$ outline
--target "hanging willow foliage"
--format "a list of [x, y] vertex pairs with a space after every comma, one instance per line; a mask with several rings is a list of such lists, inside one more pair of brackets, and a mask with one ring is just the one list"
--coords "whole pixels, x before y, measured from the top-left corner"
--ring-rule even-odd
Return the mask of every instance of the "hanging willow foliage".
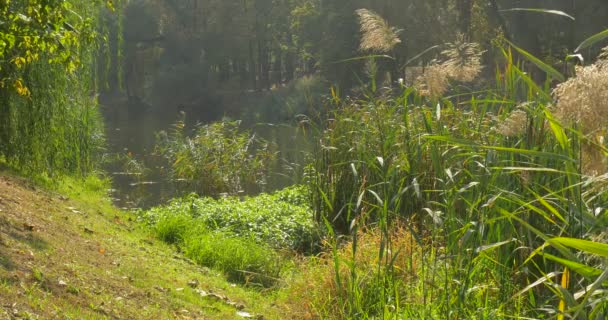
[[96, 20], [104, 6], [102, 1], [79, 0], [67, 1], [31, 0], [27, 1], [3, 1], [0, 5], [2, 16], [0, 26], [0, 101], [0, 161], [27, 174], [46, 174], [52, 176], [58, 174], [85, 175], [94, 168], [94, 153], [99, 150], [103, 142], [102, 125], [96, 102], [94, 65], [99, 39]]

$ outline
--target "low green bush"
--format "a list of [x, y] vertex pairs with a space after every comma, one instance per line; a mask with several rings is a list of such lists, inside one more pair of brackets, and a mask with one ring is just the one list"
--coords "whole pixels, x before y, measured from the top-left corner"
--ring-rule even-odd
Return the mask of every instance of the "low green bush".
[[[274, 248], [288, 248], [303, 251], [313, 251], [319, 238], [319, 232], [313, 220], [313, 213], [308, 204], [308, 193], [306, 187], [298, 186], [289, 188], [270, 194], [264, 194], [254, 197], [246, 197], [242, 200], [237, 197], [231, 197], [218, 199], [206, 198], [200, 198], [194, 195], [175, 200], [166, 206], [153, 208], [141, 216], [158, 229], [162, 230], [161, 239], [174, 240], [174, 235], [170, 233], [176, 230], [181, 222], [181, 217], [186, 216], [193, 218], [193, 222], [211, 230], [219, 230], [233, 234], [239, 237], [250, 239], [260, 244], [268, 245]], [[163, 230], [170, 227], [172, 230]]]
[[201, 265], [221, 270], [228, 276], [229, 280], [250, 285], [255, 284], [267, 287], [275, 285], [286, 265], [286, 260], [274, 249], [294, 249], [302, 251], [310, 251], [316, 248], [320, 233], [313, 221], [312, 211], [308, 203], [309, 194], [307, 188], [300, 186], [295, 186], [273, 193], [240, 199], [236, 197], [216, 199], [203, 198], [193, 195], [174, 200], [167, 205], [140, 212], [140, 219], [149, 224], [155, 236], [165, 242], [178, 245], [185, 255]]

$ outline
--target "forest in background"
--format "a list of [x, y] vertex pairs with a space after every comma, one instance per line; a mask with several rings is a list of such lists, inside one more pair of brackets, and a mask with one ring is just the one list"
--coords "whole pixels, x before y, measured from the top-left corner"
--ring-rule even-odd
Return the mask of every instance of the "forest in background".
[[[260, 95], [242, 93], [277, 89], [291, 84], [299, 88], [291, 91], [312, 90], [317, 94], [324, 94], [332, 84], [343, 95], [368, 80], [365, 61], [351, 59], [371, 54], [383, 54], [392, 58], [378, 59], [380, 79], [392, 85], [400, 78], [408, 79], [407, 67], [422, 67], [434, 59], [441, 49], [430, 50], [414, 61], [409, 61], [428, 49], [454, 40], [460, 34], [466, 41], [479, 43], [486, 52], [482, 60], [491, 78], [500, 53], [493, 49], [492, 42], [503, 37], [566, 73], [567, 66], [559, 61], [589, 35], [603, 30], [608, 9], [604, 1], [543, 0], [527, 1], [428, 0], [403, 1], [299, 0], [193, 1], [135, 0], [124, 4], [123, 16], [110, 16], [114, 21], [110, 33], [111, 44], [125, 44], [118, 56], [115, 45], [109, 58], [120, 63], [107, 64], [109, 91], [124, 90], [131, 100], [160, 108], [169, 108], [175, 113], [180, 109], [199, 115], [209, 114], [217, 120], [226, 112], [239, 113], [237, 106], [248, 100], [257, 100]], [[359, 51], [360, 36], [356, 10], [361, 8], [370, 9], [386, 19], [389, 25], [399, 29], [401, 41], [388, 52]], [[282, 106], [264, 114], [260, 120], [271, 121], [283, 120], [307, 109], [293, 105], [291, 110]], [[528, 11], [517, 11], [516, 8], [547, 8], [566, 12], [574, 18]], [[260, 110], [272, 103], [266, 101], [259, 105]], [[596, 56], [598, 48], [593, 48], [589, 55]]]

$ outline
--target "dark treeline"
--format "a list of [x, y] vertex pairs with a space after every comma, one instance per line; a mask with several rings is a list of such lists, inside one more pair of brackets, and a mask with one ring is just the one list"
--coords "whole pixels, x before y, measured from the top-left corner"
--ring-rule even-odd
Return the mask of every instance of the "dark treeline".
[[[480, 43], [487, 51], [486, 64], [492, 64], [491, 41], [500, 37], [508, 39], [537, 56], [549, 61], [561, 59], [586, 37], [608, 27], [608, 5], [605, 1], [545, 0], [524, 1], [514, 0], [415, 0], [411, 1], [391, 0], [372, 1], [358, 0], [243, 0], [236, 1], [202, 0], [175, 1], [171, 0], [134, 0], [127, 4], [124, 11], [124, 65], [124, 88], [130, 97], [144, 98], [151, 92], [157, 95], [203, 95], [211, 92], [245, 90], [265, 90], [288, 83], [295, 78], [317, 73], [344, 91], [356, 85], [365, 64], [358, 61], [340, 62], [346, 60], [372, 53], [359, 51], [360, 35], [355, 9], [364, 8], [373, 10], [386, 19], [390, 25], [402, 30], [400, 43], [387, 54], [397, 59], [379, 66], [394, 77], [402, 77], [404, 63], [430, 47], [451, 41], [460, 33], [468, 41]], [[542, 8], [565, 11], [576, 20], [564, 16], [513, 10], [515, 8]], [[417, 65], [434, 57], [430, 54], [418, 60]]]

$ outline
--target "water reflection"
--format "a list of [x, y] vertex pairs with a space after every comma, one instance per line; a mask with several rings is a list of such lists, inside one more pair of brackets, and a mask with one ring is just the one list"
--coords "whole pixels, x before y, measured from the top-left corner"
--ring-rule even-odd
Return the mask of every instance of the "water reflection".
[[[142, 112], [142, 107], [129, 106], [134, 102], [107, 99], [102, 102], [106, 125], [108, 159], [113, 161], [106, 161], [104, 170], [109, 173], [113, 182], [112, 196], [117, 206], [125, 208], [146, 208], [163, 203], [172, 198], [193, 192], [187, 187], [191, 184], [184, 180], [169, 180], [167, 170], [159, 156], [154, 154], [155, 133], [170, 129], [178, 118], [179, 111], [171, 110], [157, 110], [149, 108]], [[291, 124], [273, 124], [263, 123], [247, 124], [240, 125], [249, 130], [258, 137], [267, 140], [276, 146], [279, 156], [271, 169], [271, 174], [263, 191], [271, 191], [299, 182], [302, 178], [307, 157], [311, 149], [311, 133]], [[193, 113], [187, 116], [187, 128], [193, 128], [198, 123], [207, 123], [221, 119], [205, 117], [205, 115]]]

